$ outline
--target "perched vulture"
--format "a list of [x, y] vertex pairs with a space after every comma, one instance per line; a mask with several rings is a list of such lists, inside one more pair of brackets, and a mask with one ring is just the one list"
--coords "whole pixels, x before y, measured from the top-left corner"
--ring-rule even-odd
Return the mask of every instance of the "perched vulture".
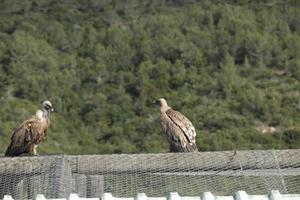
[[170, 107], [168, 105], [165, 99], [161, 98], [153, 102], [160, 106], [160, 120], [162, 128], [166, 135], [170, 144], [170, 151], [173, 152], [196, 152], [198, 151], [195, 138], [196, 137], [196, 133], [195, 129], [190, 120], [179, 112], [174, 110]]
[[18, 156], [24, 153], [28, 153], [30, 155], [38, 155], [36, 150], [37, 146], [47, 134], [47, 130], [50, 124], [50, 113], [54, 111], [53, 107], [50, 101], [47, 100], [42, 103], [42, 110], [38, 110], [35, 115], [21, 123], [21, 125], [13, 131], [13, 134], [11, 138], [11, 142], [5, 153], [5, 156]]

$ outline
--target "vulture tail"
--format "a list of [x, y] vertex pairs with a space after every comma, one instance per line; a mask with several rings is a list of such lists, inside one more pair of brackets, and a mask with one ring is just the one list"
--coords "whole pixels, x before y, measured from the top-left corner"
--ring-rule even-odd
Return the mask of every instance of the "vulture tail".
[[22, 147], [18, 148], [12, 148], [12, 145], [10, 145], [7, 149], [5, 153], [6, 158], [7, 157], [11, 157], [18, 156], [25, 152], [25, 151]]
[[179, 144], [170, 144], [170, 152], [198, 152], [198, 150], [196, 144], [192, 143], [187, 144], [185, 147], [184, 147]]

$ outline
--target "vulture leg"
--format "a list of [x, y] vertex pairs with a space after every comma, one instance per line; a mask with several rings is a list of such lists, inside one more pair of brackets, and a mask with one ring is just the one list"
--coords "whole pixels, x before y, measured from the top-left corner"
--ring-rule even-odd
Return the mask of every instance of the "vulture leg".
[[30, 144], [28, 147], [27, 151], [29, 155], [36, 155], [36, 153], [35, 144]]
[[37, 150], [37, 146], [39, 145], [34, 145], [34, 155], [38, 155]]

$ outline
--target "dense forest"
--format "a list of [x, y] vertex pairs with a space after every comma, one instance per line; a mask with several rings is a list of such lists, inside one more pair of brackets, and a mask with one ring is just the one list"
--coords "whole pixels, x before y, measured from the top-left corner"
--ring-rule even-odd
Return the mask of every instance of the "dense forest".
[[[266, 0], [262, 1], [238, 0], [215, 1], [201, 0], [148, 0], [144, 1], [134, 0], [119, 1], [115, 0], [51, 0], [47, 1], [29, 0], [2, 0], [0, 4], [0, 152], [3, 153], [9, 143], [12, 132], [21, 122], [35, 113], [40, 107], [43, 100], [48, 99], [53, 103], [55, 111], [51, 117], [51, 126], [47, 137], [39, 147], [40, 154], [64, 153], [72, 154], [161, 152], [168, 152], [168, 143], [160, 128], [159, 119], [159, 109], [152, 104], [152, 100], [162, 97], [166, 98], [170, 106], [188, 116], [196, 128], [198, 148], [202, 151], [241, 149], [279, 149], [300, 147], [300, 3], [296, 0]], [[262, 131], [263, 126], [272, 131]]]

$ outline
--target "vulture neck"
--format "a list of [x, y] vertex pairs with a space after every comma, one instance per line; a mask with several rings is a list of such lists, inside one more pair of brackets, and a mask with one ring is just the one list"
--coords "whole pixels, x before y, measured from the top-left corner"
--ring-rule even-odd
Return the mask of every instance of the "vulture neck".
[[45, 119], [49, 118], [50, 114], [50, 111], [49, 111], [45, 109], [43, 109], [43, 116], [41, 116]]
[[172, 108], [167, 105], [164, 105], [160, 107], [160, 109], [161, 113], [165, 113], [165, 112], [170, 109]]

